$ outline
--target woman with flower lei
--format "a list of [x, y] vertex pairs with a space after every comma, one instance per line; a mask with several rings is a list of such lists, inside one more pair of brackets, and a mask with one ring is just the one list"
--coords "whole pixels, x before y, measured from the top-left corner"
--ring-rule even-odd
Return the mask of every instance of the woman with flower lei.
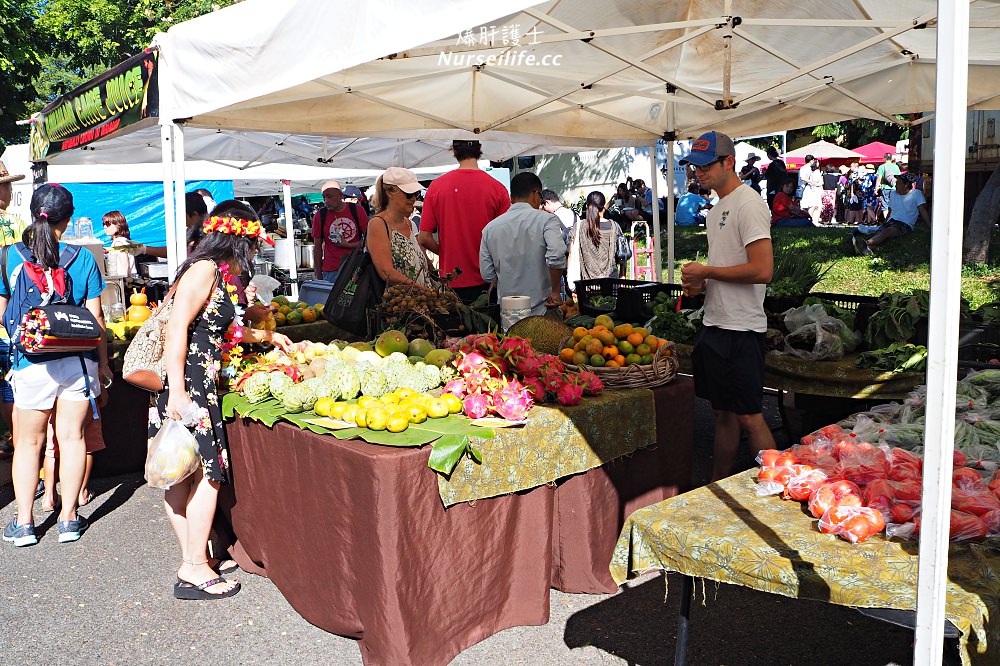
[[155, 413], [151, 412], [149, 437], [153, 438], [167, 419], [178, 419], [194, 410], [198, 416], [192, 430], [198, 445], [202, 467], [187, 479], [165, 491], [165, 510], [181, 546], [182, 564], [177, 573], [174, 596], [181, 599], [211, 599], [232, 596], [240, 590], [238, 581], [224, 579], [213, 567], [207, 555], [207, 544], [216, 508], [219, 487], [229, 481], [229, 457], [218, 391], [219, 375], [224, 354], [240, 356], [240, 342], [271, 343], [285, 350], [290, 349], [291, 341], [281, 333], [243, 328], [242, 309], [238, 303], [238, 275], [249, 271], [261, 241], [271, 243], [252, 209], [240, 201], [227, 201], [218, 205], [203, 226], [205, 235], [177, 272], [177, 286], [166, 331], [164, 354], [167, 371], [166, 389], [158, 396]]

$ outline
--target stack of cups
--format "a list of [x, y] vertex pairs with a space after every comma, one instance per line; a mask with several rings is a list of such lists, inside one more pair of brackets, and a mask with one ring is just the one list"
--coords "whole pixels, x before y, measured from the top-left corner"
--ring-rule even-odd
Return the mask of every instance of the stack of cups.
[[500, 299], [501, 313], [501, 329], [506, 332], [514, 323], [529, 316], [531, 311], [530, 298], [526, 296], [505, 296]]

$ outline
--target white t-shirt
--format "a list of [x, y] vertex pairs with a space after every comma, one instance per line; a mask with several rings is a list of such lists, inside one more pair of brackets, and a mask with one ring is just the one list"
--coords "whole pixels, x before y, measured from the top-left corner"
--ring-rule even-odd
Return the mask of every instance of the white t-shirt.
[[[716, 204], [708, 214], [706, 226], [708, 237], [708, 265], [722, 267], [744, 264], [748, 261], [746, 246], [755, 241], [770, 238], [770, 213], [767, 205], [755, 190], [745, 185], [740, 185]], [[703, 324], [730, 330], [766, 332], [767, 322], [763, 307], [766, 284], [741, 284], [708, 279], [706, 286], [706, 294]]]
[[904, 223], [912, 229], [914, 226], [919, 216], [919, 212], [918, 207], [927, 203], [921, 190], [912, 189], [905, 195], [900, 195], [895, 189], [891, 191], [889, 198], [890, 218]]

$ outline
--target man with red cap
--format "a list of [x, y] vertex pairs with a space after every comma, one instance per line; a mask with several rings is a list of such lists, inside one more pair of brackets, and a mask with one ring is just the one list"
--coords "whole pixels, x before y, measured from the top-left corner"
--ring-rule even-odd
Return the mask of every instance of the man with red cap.
[[691, 153], [680, 161], [681, 165], [692, 164], [701, 187], [716, 191], [720, 199], [707, 216], [708, 263], [689, 262], [682, 267], [682, 285], [685, 295], [705, 294], [703, 325], [692, 355], [693, 373], [697, 395], [711, 402], [715, 415], [713, 481], [730, 475], [738, 449], [742, 429], [748, 432], [752, 453], [777, 447], [762, 412], [766, 318], [763, 307], [765, 290], [773, 275], [773, 255], [768, 207], [758, 193], [742, 183], [735, 169], [735, 152], [732, 138], [715, 131], [704, 134], [692, 144]]
[[324, 183], [321, 189], [325, 205], [316, 212], [312, 224], [312, 234], [314, 241], [314, 262], [315, 278], [332, 283], [336, 281], [341, 262], [352, 250], [360, 246], [362, 235], [367, 231], [368, 217], [364, 209], [357, 204], [344, 202], [343, 190], [340, 183], [334, 179]]

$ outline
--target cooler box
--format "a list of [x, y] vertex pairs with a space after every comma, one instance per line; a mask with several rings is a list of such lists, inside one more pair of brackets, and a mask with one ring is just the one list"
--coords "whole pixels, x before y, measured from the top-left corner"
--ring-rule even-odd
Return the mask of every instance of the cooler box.
[[299, 301], [311, 306], [314, 305], [326, 305], [333, 283], [328, 282], [321, 280], [307, 280], [302, 283], [299, 292]]

